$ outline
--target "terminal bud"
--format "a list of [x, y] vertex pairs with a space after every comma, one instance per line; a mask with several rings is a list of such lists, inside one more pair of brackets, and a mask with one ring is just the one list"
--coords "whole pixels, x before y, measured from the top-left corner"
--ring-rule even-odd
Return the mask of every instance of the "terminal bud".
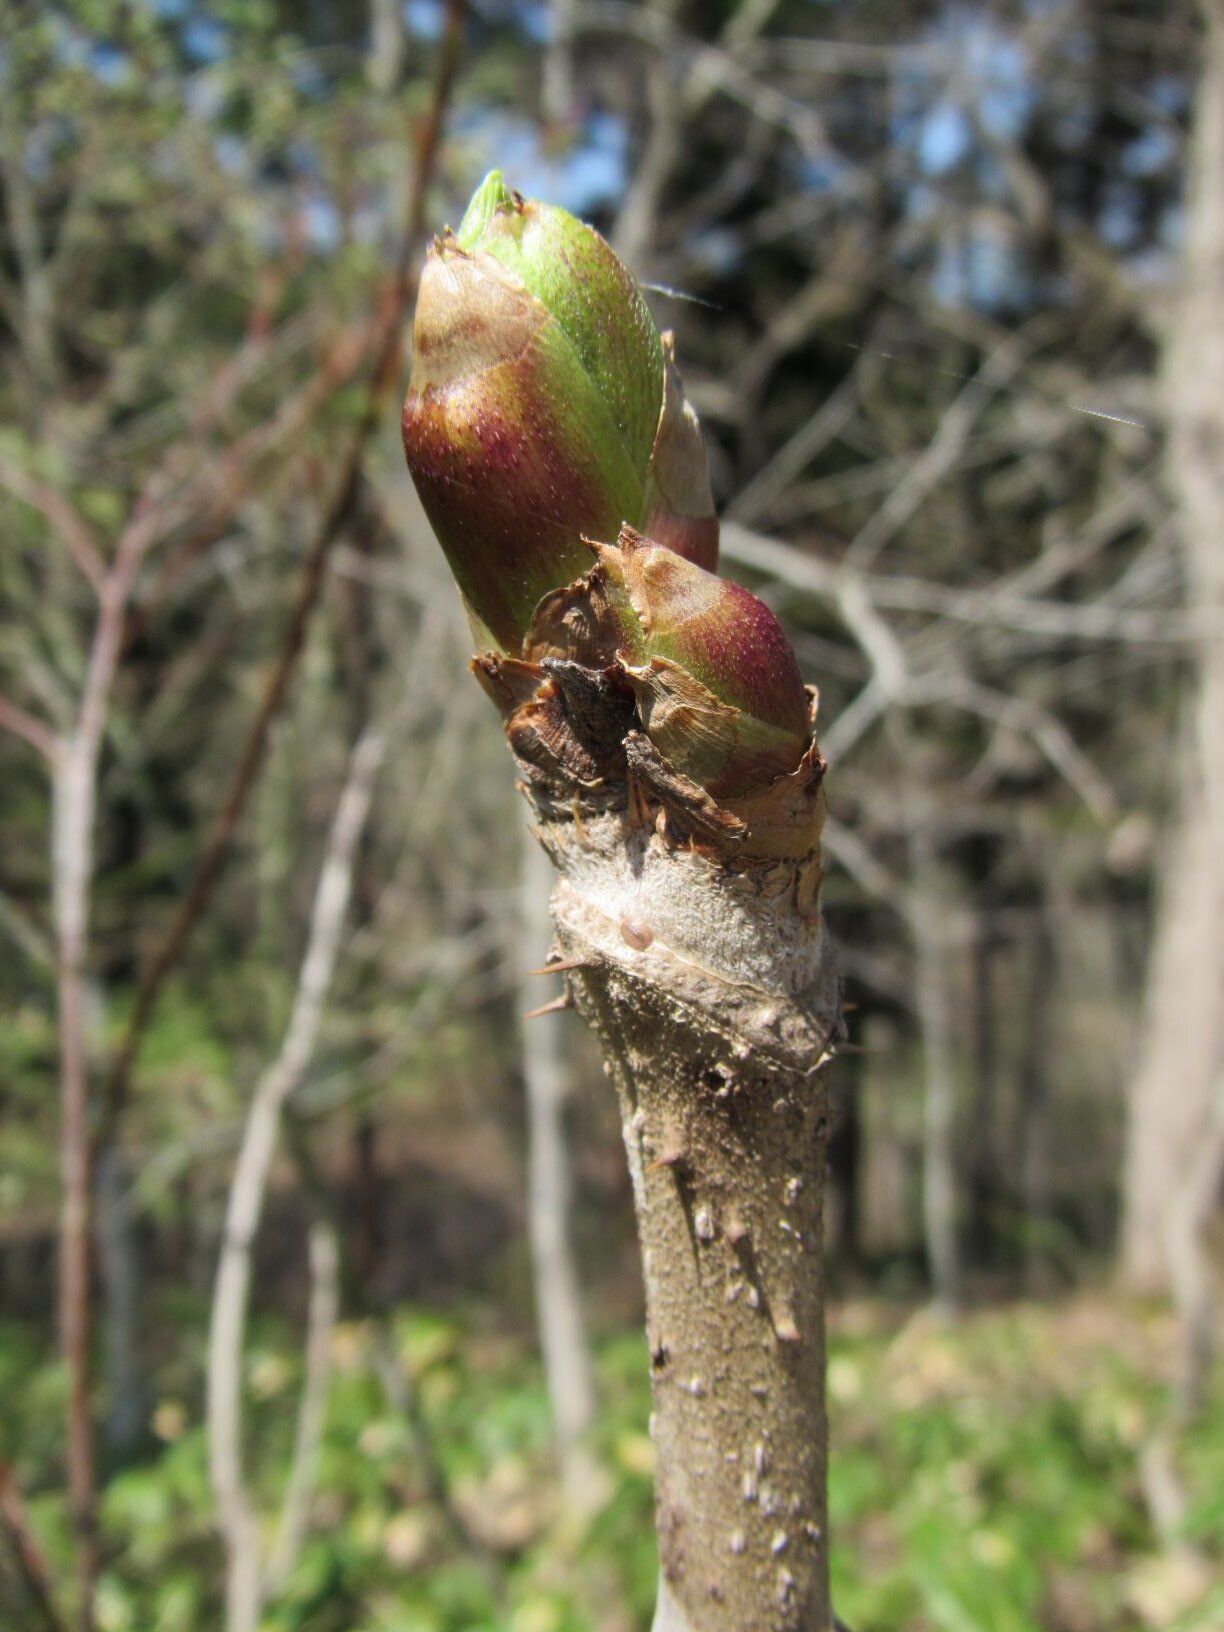
[[522, 200], [494, 171], [476, 192], [457, 233], [445, 232], [432, 244], [422, 275], [414, 327], [413, 366], [403, 413], [404, 451], [423, 504], [474, 618], [502, 650], [517, 655], [540, 599], [586, 572], [592, 559], [581, 537], [614, 538], [623, 523], [650, 527], [672, 549], [712, 569], [717, 559], [717, 529], [699, 426], [681, 386], [670, 341], [659, 334], [634, 278], [599, 234], [560, 208]]

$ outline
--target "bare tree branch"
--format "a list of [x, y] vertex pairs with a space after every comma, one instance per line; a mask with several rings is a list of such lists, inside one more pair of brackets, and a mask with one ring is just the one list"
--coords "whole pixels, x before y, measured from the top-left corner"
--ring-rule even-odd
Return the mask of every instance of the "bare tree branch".
[[260, 1079], [252, 1097], [229, 1196], [224, 1237], [212, 1307], [207, 1382], [210, 1475], [227, 1552], [226, 1632], [255, 1632], [267, 1584], [260, 1553], [257, 1520], [243, 1471], [241, 1384], [243, 1348], [251, 1277], [251, 1251], [261, 1218], [266, 1184], [285, 1102], [299, 1085], [312, 1055], [334, 969], [351, 889], [354, 856], [369, 810], [375, 777], [386, 746], [382, 732], [369, 726], [355, 746], [333, 822], [315, 894], [309, 934], [291, 1017], [278, 1055]]
[[107, 567], [92, 531], [72, 504], [52, 486], [16, 464], [9, 458], [0, 453], [0, 484], [15, 497], [38, 511], [64, 540], [76, 565], [96, 593], [100, 594]]
[[681, 97], [678, 82], [678, 0], [658, 0], [651, 12], [657, 38], [644, 69], [646, 95], [650, 112], [649, 132], [618, 215], [612, 241], [615, 251], [642, 277], [649, 271], [648, 255], [657, 242], [657, 222], [663, 192], [674, 170], [681, 143]]
[[[1052, 638], [1178, 644], [1212, 638], [1217, 631], [1218, 618], [1209, 611], [1203, 614], [1112, 607], [1107, 603], [1081, 605], [1034, 599], [997, 590], [954, 590], [935, 583], [907, 577], [863, 574], [865, 594], [877, 608], [930, 614], [972, 624], [1012, 629], [1028, 635]], [[728, 521], [721, 530], [723, 554], [805, 592], [833, 597], [841, 567]]]
[[5, 198], [10, 236], [20, 274], [21, 320], [17, 326], [19, 342], [36, 389], [46, 389], [54, 379], [57, 365], [54, 323], [54, 291], [42, 245], [42, 232], [23, 145], [23, 133], [17, 129], [11, 109], [12, 96], [5, 96], [6, 107], [0, 115], [0, 166], [3, 170]]
[[146, 608], [170, 593], [199, 554], [225, 532], [240, 504], [254, 487], [271, 454], [294, 440], [323, 404], [358, 370], [371, 338], [369, 331], [357, 336], [340, 334], [320, 368], [279, 406], [275, 414], [229, 445], [218, 457], [204, 462], [194, 475], [186, 502], [192, 512], [186, 537], [168, 560], [142, 602]]
[[100, 591], [99, 606], [76, 723], [55, 762], [53, 780], [52, 865], [57, 952], [58, 1033], [61, 1115], [60, 1155], [62, 1188], [59, 1297], [61, 1345], [68, 1373], [67, 1454], [71, 1510], [78, 1541], [79, 1623], [83, 1632], [92, 1632], [98, 1563], [94, 1453], [90, 1403], [91, 1327], [89, 1247], [92, 1157], [87, 1066], [85, 985], [97, 791], [97, 766], [106, 715], [121, 647], [125, 614], [144, 556], [156, 536], [156, 513], [151, 505], [138, 512], [122, 535]]
[[[823, 119], [813, 107], [778, 90], [774, 84], [745, 71], [738, 55], [685, 34], [676, 34], [677, 48], [688, 61], [690, 72], [751, 112], [753, 116], [791, 135], [806, 157], [826, 156], [831, 150]], [[625, 3], [621, 0], [586, 0], [578, 6], [578, 19], [584, 30], [615, 32], [657, 48], [664, 45], [673, 30], [655, 7]]]
[[319, 1217], [310, 1228], [309, 1245], [311, 1280], [305, 1352], [305, 1373], [298, 1411], [293, 1454], [276, 1535], [267, 1566], [268, 1589], [275, 1591], [287, 1580], [299, 1555], [308, 1525], [310, 1504], [318, 1474], [318, 1464], [332, 1364], [332, 1337], [339, 1310], [340, 1247], [336, 1228], [331, 1218]]
[[6, 1536], [24, 1585], [46, 1632], [66, 1632], [66, 1624], [61, 1616], [54, 1597], [51, 1578], [46, 1562], [30, 1529], [24, 1502], [13, 1471], [6, 1463], [0, 1463], [0, 1527]]
[[[936, 837], [928, 813], [914, 809], [907, 804], [907, 836], [911, 879], [907, 910], [914, 944], [915, 1007], [919, 1018], [925, 1079], [923, 1099], [923, 1219], [935, 1310], [947, 1316], [955, 1312], [962, 1297], [962, 1267], [956, 1204], [956, 1176], [953, 1146], [955, 1099], [952, 1004], [944, 930], [946, 904], [935, 877], [937, 861]], [[904, 727], [896, 735], [904, 743]]]
[[936, 433], [901, 480], [847, 548], [846, 560], [861, 572], [869, 569], [882, 549], [905, 526], [928, 494], [944, 480], [957, 462], [974, 427], [993, 398], [1010, 383], [1026, 359], [1029, 347], [1010, 334], [993, 349], [977, 373], [969, 380], [941, 418]]
[[823, 447], [837, 436], [856, 409], [858, 400], [858, 380], [856, 370], [852, 369], [809, 420], [799, 428], [743, 489], [738, 493], [727, 511], [728, 517], [747, 524], [767, 511], [776, 496]]
[[543, 59], [541, 81], [541, 111], [546, 122], [562, 126], [575, 117], [577, 100], [575, 90], [574, 58], [576, 11], [574, 0], [550, 0], [551, 27]]
[[50, 726], [0, 694], [0, 728], [25, 742], [37, 752], [53, 767], [57, 762], [61, 751], [60, 742]]
[[448, 0], [445, 28], [429, 112], [418, 133], [417, 158], [410, 182], [406, 224], [396, 270], [374, 322], [374, 363], [361, 416], [350, 443], [335, 492], [303, 562], [293, 609], [277, 661], [267, 679], [260, 706], [250, 727], [232, 781], [204, 849], [191, 886], [167, 932], [142, 975], [129, 1021], [116, 1053], [105, 1087], [104, 1129], [121, 1115], [134, 1062], [161, 990], [187, 942], [219, 876], [264, 757], [271, 726], [286, 696], [304, 644], [310, 618], [324, 583], [329, 552], [351, 517], [360, 491], [367, 445], [382, 418], [386, 396], [399, 370], [404, 312], [414, 290], [409, 270], [423, 224], [426, 193], [437, 157], [444, 113], [458, 68], [464, 0]]
[[1161, 846], [1163, 892], [1155, 923], [1136, 1066], [1130, 1086], [1130, 1119], [1123, 1219], [1123, 1271], [1132, 1287], [1148, 1290], [1171, 1283], [1183, 1329], [1182, 1405], [1194, 1405], [1218, 1320], [1211, 1267], [1202, 1260], [1204, 1227], [1221, 1198], [1210, 1182], [1224, 1142], [1224, 1034], [1219, 999], [1219, 974], [1224, 953], [1224, 661], [1224, 549], [1220, 546], [1224, 521], [1224, 315], [1224, 0], [1202, 0], [1205, 31], [1198, 53], [1199, 75], [1187, 165], [1184, 239], [1179, 297], [1170, 307], [1163, 380], [1168, 426], [1168, 474], [1185, 568], [1187, 601], [1199, 612], [1202, 640], [1190, 671], [1190, 726], [1176, 760], [1178, 815]]
[[[597, 1491], [597, 1467], [583, 1441], [595, 1418], [595, 1387], [583, 1314], [581, 1286], [571, 1235], [570, 1154], [566, 1147], [564, 1115], [570, 1084], [562, 1033], [556, 1020], [526, 1018], [522, 1024], [522, 1059], [527, 1101], [529, 1138], [528, 1211], [537, 1323], [553, 1415], [554, 1435], [566, 1497], [580, 1511], [589, 1511]], [[553, 936], [547, 903], [552, 869], [527, 825], [523, 827], [521, 958], [526, 969], [541, 962]], [[520, 976], [520, 990], [525, 1001], [533, 1005], [539, 998], [528, 975]]]
[[1116, 819], [1119, 809], [1118, 799], [1110, 783], [1075, 743], [1073, 736], [1052, 713], [1025, 697], [1003, 694], [961, 676], [944, 679], [934, 675], [928, 685], [917, 688], [916, 701], [945, 701], [1028, 734], [1097, 819], [1103, 823]]
[[904, 889], [892, 872], [882, 865], [857, 833], [830, 815], [824, 824], [823, 839], [830, 853], [868, 896], [903, 912]]
[[1216, 1082], [1199, 1144], [1180, 1185], [1169, 1198], [1165, 1221], [1166, 1249], [1180, 1326], [1176, 1399], [1178, 1416], [1185, 1422], [1193, 1422], [1205, 1407], [1217, 1343], [1217, 1293], [1207, 1236], [1224, 1187], [1224, 1069]]

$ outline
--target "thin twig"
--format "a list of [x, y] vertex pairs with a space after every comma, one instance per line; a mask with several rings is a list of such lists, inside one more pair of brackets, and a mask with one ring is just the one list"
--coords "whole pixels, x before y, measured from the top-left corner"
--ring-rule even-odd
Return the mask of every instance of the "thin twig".
[[985, 359], [980, 370], [968, 380], [941, 418], [935, 434], [846, 550], [848, 560], [861, 571], [868, 571], [885, 545], [906, 525], [927, 495], [943, 481], [959, 458], [972, 431], [991, 402], [1008, 385], [1029, 355], [1029, 346], [1016, 336], [1008, 334]]
[[[522, 1026], [521, 1058], [528, 1113], [528, 1176], [527, 1199], [537, 1326], [553, 1419], [553, 1432], [566, 1500], [576, 1512], [589, 1512], [598, 1498], [598, 1472], [585, 1439], [597, 1413], [595, 1385], [582, 1302], [582, 1283], [572, 1235], [572, 1158], [566, 1142], [565, 1103], [572, 1084], [563, 1035], [557, 1026]], [[521, 892], [521, 959], [532, 961], [551, 940], [552, 930], [548, 907], [552, 877], [550, 863], [529, 827], [524, 823]], [[543, 1013], [570, 1003], [563, 992], [563, 1001], [544, 1005]], [[530, 979], [526, 973], [520, 980], [520, 991], [526, 995]]]
[[117, 1050], [105, 1088], [102, 1137], [108, 1136], [126, 1101], [132, 1069], [163, 984], [179, 958], [207, 902], [227, 856], [244, 809], [263, 762], [271, 727], [286, 697], [304, 644], [308, 624], [324, 583], [330, 550], [352, 516], [360, 490], [367, 444], [381, 422], [386, 396], [399, 371], [404, 313], [413, 293], [412, 258], [423, 226], [426, 193], [439, 148], [444, 113], [458, 67], [465, 0], [448, 0], [446, 24], [430, 109], [419, 132], [405, 230], [395, 271], [374, 320], [375, 356], [363, 411], [343, 462], [340, 480], [303, 562], [291, 615], [278, 658], [268, 677], [258, 711], [248, 731], [240, 758], [191, 885], [170, 927], [143, 974], [129, 1021]]
[[0, 456], [0, 484], [15, 497], [38, 511], [64, 540], [74, 562], [96, 593], [100, 593], [107, 568], [91, 530], [71, 502], [49, 484], [44, 482], [6, 457]]
[[369, 332], [356, 336], [345, 330], [333, 342], [327, 356], [310, 379], [282, 403], [274, 415], [234, 441], [200, 472], [201, 501], [198, 513], [193, 515], [189, 530], [142, 598], [141, 611], [147, 619], [152, 609], [169, 594], [203, 552], [225, 534], [239, 505], [256, 486], [271, 455], [293, 441], [325, 402], [360, 370], [370, 346]]
[[268, 1174], [286, 1101], [299, 1085], [312, 1055], [334, 969], [352, 885], [354, 854], [369, 811], [375, 777], [385, 749], [383, 732], [368, 726], [352, 752], [345, 784], [338, 803], [316, 890], [308, 938], [292, 1012], [279, 1053], [258, 1082], [251, 1101], [227, 1206], [225, 1231], [212, 1308], [207, 1379], [210, 1475], [227, 1552], [227, 1632], [255, 1632], [266, 1584], [259, 1548], [258, 1525], [243, 1471], [242, 1444], [241, 1368], [251, 1277], [251, 1251], [261, 1217]]
[[0, 696], [0, 729], [4, 730], [31, 746], [51, 765], [56, 764], [60, 751], [60, 745], [52, 728], [7, 698]]
[[[1151, 643], [1191, 643], [1220, 634], [1218, 617], [1174, 610], [1119, 607], [1104, 601], [1089, 605], [1032, 598], [1013, 593], [1009, 588], [957, 590], [935, 582], [911, 577], [864, 573], [860, 579], [870, 603], [881, 609], [931, 614], [974, 625], [1012, 629], [1033, 637]], [[720, 541], [724, 556], [764, 573], [793, 588], [825, 597], [836, 595], [841, 566], [729, 521], [721, 528]]]
[[6, 1463], [0, 1463], [0, 1524], [9, 1542], [12, 1553], [29, 1598], [35, 1606], [47, 1632], [66, 1632], [66, 1626], [54, 1599], [50, 1576], [46, 1563], [30, 1529], [23, 1499], [12, 1470]]
[[339, 1310], [339, 1235], [333, 1221], [324, 1214], [312, 1224], [309, 1237], [311, 1289], [308, 1307], [304, 1378], [299, 1402], [293, 1455], [276, 1534], [267, 1568], [267, 1585], [274, 1591], [290, 1576], [305, 1537], [318, 1470], [319, 1457], [332, 1365], [332, 1337]]
[[76, 721], [54, 764], [52, 807], [52, 867], [57, 955], [57, 1031], [61, 1109], [60, 1160], [62, 1192], [59, 1244], [59, 1322], [61, 1347], [68, 1376], [66, 1455], [71, 1512], [77, 1538], [78, 1624], [82, 1632], [93, 1632], [98, 1559], [95, 1466], [90, 1402], [91, 1342], [90, 1256], [92, 1147], [89, 1134], [90, 1100], [86, 1056], [85, 982], [97, 793], [97, 768], [105, 721], [122, 644], [125, 614], [144, 558], [157, 533], [157, 508], [149, 488], [120, 537], [99, 594], [99, 605]]

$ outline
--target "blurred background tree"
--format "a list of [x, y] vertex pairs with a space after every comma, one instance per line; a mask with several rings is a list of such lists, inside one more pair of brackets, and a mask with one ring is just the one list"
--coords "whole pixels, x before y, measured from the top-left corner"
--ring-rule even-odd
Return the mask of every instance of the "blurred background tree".
[[[833, 1157], [835, 1571], [840, 1612], [854, 1627], [1084, 1631], [1220, 1625], [1224, 1416], [1209, 1370], [1221, 1267], [1220, 738], [1220, 331], [1220, 8], [1081, 0], [484, 3], [465, 12], [459, 77], [448, 87], [447, 11], [439, 4], [5, 4], [0, 62], [0, 699], [3, 1169], [0, 1173], [0, 1624], [213, 1629], [247, 1543], [267, 1626], [605, 1632], [645, 1625], [654, 1583], [632, 1222], [613, 1109], [577, 1028], [558, 1031], [571, 1092], [552, 1086], [529, 1148], [519, 1023], [523, 969], [544, 961], [545, 929], [522, 921], [518, 815], [494, 720], [461, 671], [467, 643], [448, 577], [402, 468], [394, 422], [405, 230], [415, 257], [488, 168], [599, 223], [674, 329], [709, 443], [728, 566], [784, 615], [820, 702], [833, 793], [828, 900], [854, 1006]], [[571, 1188], [574, 1219], [534, 1220], [541, 1289], [575, 1283], [594, 1339], [594, 1385], [549, 1371], [571, 1449], [563, 1504], [533, 1327], [528, 1205]], [[212, 1309], [218, 1255], [259, 1104], [277, 1112], [247, 1239], [250, 1316], [221, 1344]], [[204, 1428], [209, 1326], [231, 1408], [234, 1490], [220, 1545]], [[525, 1170], [565, 1109], [570, 1173], [526, 1190]], [[1183, 1320], [1112, 1290], [1116, 1266], [1148, 1295], [1175, 1287]], [[448, 125], [422, 192], [424, 133], [449, 88]], [[1178, 1376], [1190, 1429], [1165, 1420], [1165, 1386]]]

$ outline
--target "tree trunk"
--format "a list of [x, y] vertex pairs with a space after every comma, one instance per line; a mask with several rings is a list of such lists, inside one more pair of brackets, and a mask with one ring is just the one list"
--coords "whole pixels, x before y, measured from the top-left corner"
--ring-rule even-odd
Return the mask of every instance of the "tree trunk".
[[[1224, 1067], [1224, 710], [1224, 342], [1224, 0], [1202, 0], [1207, 32], [1189, 155], [1183, 280], [1167, 345], [1165, 376], [1169, 436], [1168, 473], [1180, 519], [1190, 606], [1210, 624], [1198, 652], [1191, 717], [1179, 761], [1179, 816], [1164, 873], [1131, 1103], [1123, 1230], [1123, 1275], [1130, 1286], [1151, 1291], [1169, 1286], [1170, 1207], [1204, 1142], [1224, 1135], [1212, 1115], [1214, 1089]], [[1182, 1244], [1189, 1237], [1180, 1216], [1173, 1233]], [[1204, 1191], [1201, 1205], [1209, 1212], [1219, 1198]], [[1179, 1273], [1179, 1285], [1202, 1280]], [[1205, 1215], [1189, 1233], [1201, 1236]]]
[[1050, 1143], [1050, 1067], [1054, 1052], [1051, 1042], [1053, 1000], [1057, 987], [1057, 937], [1052, 933], [1046, 905], [1042, 903], [1036, 908], [1032, 925], [1029, 975], [1024, 1002], [1032, 1023], [1026, 1028], [1018, 1071], [1016, 1148], [1019, 1154], [1021, 1213], [1023, 1224], [1023, 1282], [1028, 1296], [1038, 1296], [1050, 1290], [1049, 1232], [1051, 1227]]
[[551, 27], [543, 58], [541, 76], [541, 111], [546, 122], [563, 125], [576, 119], [578, 111], [574, 57], [578, 7], [577, 0], [552, 0], [549, 8]]
[[62, 1193], [59, 1258], [59, 1322], [61, 1347], [68, 1375], [67, 1466], [70, 1508], [77, 1541], [78, 1625], [81, 1632], [92, 1632], [98, 1560], [94, 1454], [90, 1391], [91, 1310], [90, 1303], [90, 1214], [91, 1166], [85, 989], [89, 892], [92, 870], [97, 733], [80, 729], [67, 741], [54, 783], [52, 853], [57, 951], [58, 1028], [61, 1112], [60, 1152]]
[[402, 0], [371, 0], [369, 45], [366, 63], [367, 78], [373, 89], [381, 96], [391, 96], [401, 88], [406, 67], [408, 42]]
[[[261, 1549], [259, 1519], [244, 1469], [242, 1390], [243, 1352], [253, 1271], [253, 1247], [262, 1216], [267, 1183], [286, 1104], [299, 1085], [313, 1054], [334, 970], [351, 891], [355, 851], [369, 813], [375, 779], [386, 747], [383, 733], [370, 724], [363, 732], [350, 756], [346, 780], [335, 811], [312, 905], [310, 927], [290, 1019], [277, 1056], [260, 1076], [249, 1105], [229, 1192], [211, 1312], [206, 1387], [210, 1477], [226, 1552], [226, 1632], [256, 1632], [267, 1588]], [[335, 1268], [315, 1257], [315, 1279], [326, 1283], [324, 1309], [331, 1308]]]
[[962, 1263], [957, 1223], [955, 1139], [956, 1090], [953, 1055], [953, 1009], [947, 969], [949, 950], [943, 928], [948, 902], [940, 900], [935, 841], [928, 821], [917, 818], [910, 828], [912, 887], [910, 916], [915, 958], [915, 999], [921, 1034], [924, 1072], [923, 1123], [923, 1229], [933, 1297], [937, 1310], [948, 1315], [958, 1307], [962, 1293]]
[[[595, 1389], [582, 1309], [580, 1282], [572, 1246], [570, 1164], [563, 1119], [569, 1081], [561, 1033], [555, 1021], [528, 1017], [523, 1026], [522, 1064], [528, 1111], [528, 1209], [537, 1323], [546, 1374], [565, 1499], [579, 1508], [589, 1510], [596, 1492], [596, 1467], [583, 1441], [595, 1417]], [[547, 908], [551, 869], [530, 834], [524, 831], [522, 952], [533, 967], [542, 960], [550, 929]], [[520, 988], [527, 1002], [535, 1001], [534, 981], [525, 975]]]
[[1217, 1305], [1217, 1273], [1209, 1243], [1209, 1227], [1224, 1185], [1224, 1071], [1217, 1082], [1207, 1125], [1199, 1148], [1170, 1201], [1165, 1229], [1166, 1244], [1174, 1299], [1179, 1315], [1179, 1351], [1176, 1390], [1177, 1411], [1183, 1421], [1194, 1420], [1206, 1405], [1216, 1347]]
[[999, 1110], [998, 1023], [995, 967], [1000, 943], [996, 935], [993, 907], [986, 901], [979, 908], [970, 955], [972, 974], [971, 1014], [973, 1087], [970, 1118], [974, 1136], [970, 1156], [968, 1211], [968, 1257], [977, 1268], [993, 1269], [998, 1266], [1000, 1239], [998, 1214], [1004, 1190], [1002, 1179], [1003, 1165], [999, 1159]]
[[1148, 1293], [1169, 1289], [1165, 1226], [1166, 1212], [1201, 1138], [1219, 1043], [1219, 980], [1224, 961], [1224, 926], [1211, 883], [1221, 858], [1213, 853], [1207, 817], [1190, 750], [1184, 745], [1179, 765], [1182, 783], [1182, 804], [1164, 865], [1138, 1045], [1138, 1063], [1131, 1086], [1123, 1218], [1122, 1273], [1129, 1288]]
[[107, 1381], [106, 1441], [111, 1456], [122, 1465], [136, 1454], [145, 1431], [146, 1397], [139, 1353], [140, 1302], [143, 1276], [133, 1206], [129, 1195], [130, 1175], [126, 1158], [119, 1145], [110, 1144], [97, 1155], [95, 1188], [102, 1324], [105, 1344]]

